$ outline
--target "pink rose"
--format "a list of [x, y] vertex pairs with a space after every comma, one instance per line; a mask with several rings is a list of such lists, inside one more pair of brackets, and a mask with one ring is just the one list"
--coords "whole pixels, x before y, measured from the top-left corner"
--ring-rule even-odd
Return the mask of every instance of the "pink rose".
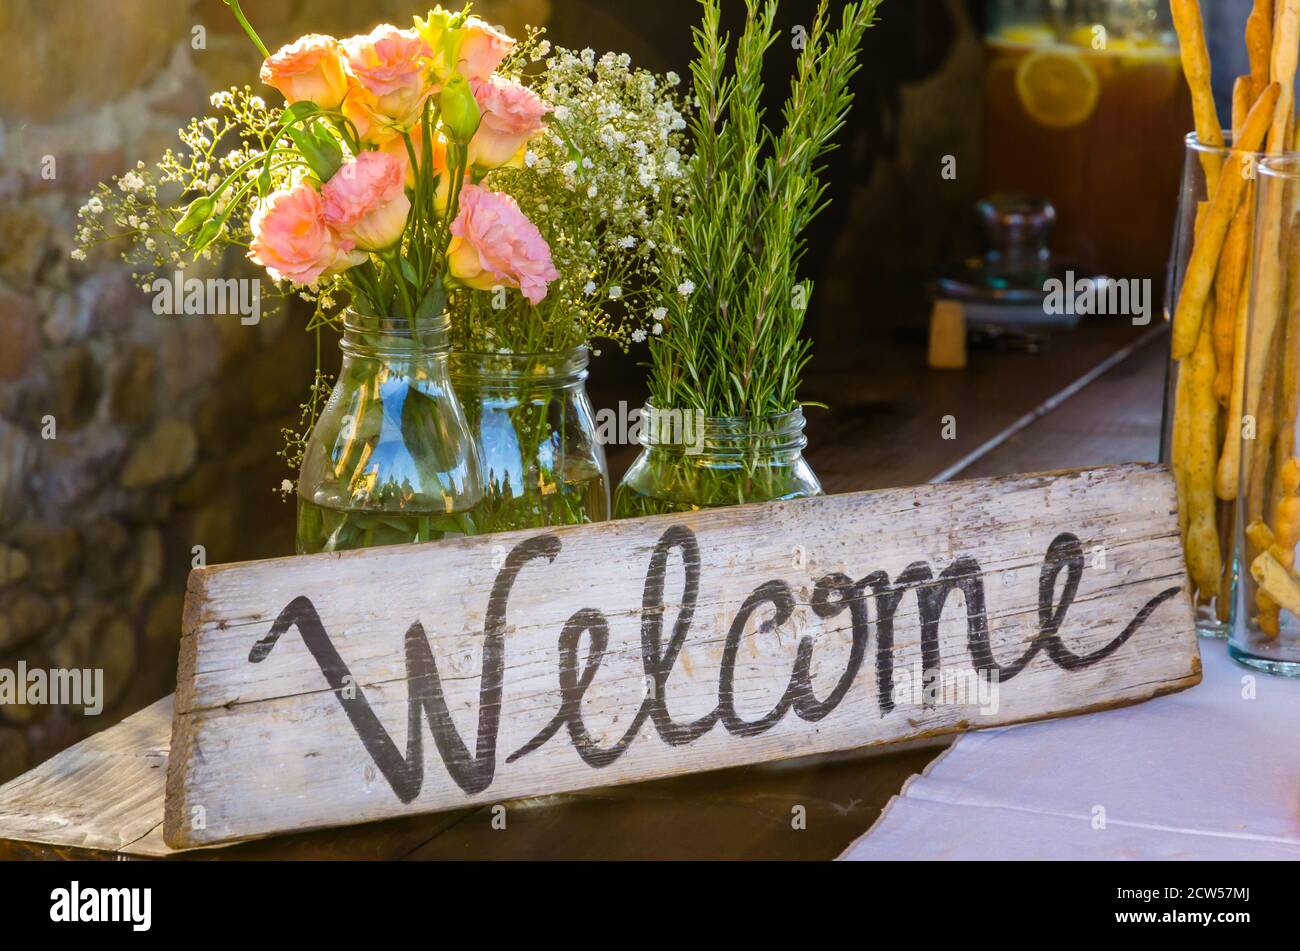
[[309, 101], [324, 109], [337, 109], [348, 91], [347, 76], [338, 42], [332, 36], [309, 34], [285, 46], [266, 59], [261, 68], [260, 77], [263, 82], [278, 89], [290, 104], [302, 101]]
[[273, 279], [290, 281], [301, 286], [311, 284], [324, 274], [341, 272], [363, 261], [366, 255], [355, 250], [350, 242], [338, 236], [324, 221], [322, 195], [303, 181], [291, 189], [274, 192], [254, 211], [250, 221], [252, 236], [249, 258], [267, 269]]
[[512, 48], [516, 45], [516, 41], [476, 16], [470, 16], [458, 31], [460, 44], [457, 56], [456, 69], [463, 77], [472, 82], [486, 81], [499, 66]]
[[469, 184], [463, 190], [460, 199], [460, 212], [450, 229], [453, 237], [448, 249], [449, 269], [453, 277], [470, 287], [481, 290], [490, 290], [498, 286], [518, 288], [531, 303], [537, 305], [546, 297], [548, 283], [560, 277], [552, 262], [550, 248], [536, 227], [521, 211], [512, 196]]
[[[419, 121], [424, 103], [435, 90], [426, 80], [423, 60], [432, 55], [429, 48], [414, 30], [399, 30], [388, 23], [375, 28], [370, 34], [352, 37], [342, 42], [342, 49], [355, 82], [345, 105], [345, 112], [360, 126], [366, 121], [381, 126], [408, 130]], [[353, 113], [359, 113], [364, 121], [358, 121]]]
[[364, 250], [379, 251], [392, 247], [403, 235], [411, 205], [404, 191], [405, 168], [402, 162], [385, 152], [365, 151], [342, 166], [322, 189], [323, 217], [326, 224], [345, 240]]
[[543, 117], [551, 110], [531, 89], [517, 82], [493, 75], [489, 80], [475, 85], [475, 98], [481, 112], [481, 124], [470, 145], [470, 159], [472, 164], [482, 169], [498, 168], [518, 160], [524, 145], [544, 129]]

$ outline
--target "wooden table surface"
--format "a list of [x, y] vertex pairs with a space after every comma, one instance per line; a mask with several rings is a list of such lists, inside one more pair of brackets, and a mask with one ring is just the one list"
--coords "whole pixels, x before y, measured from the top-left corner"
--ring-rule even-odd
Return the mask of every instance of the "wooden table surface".
[[[505, 829], [494, 828], [489, 807], [308, 833], [185, 853], [167, 851], [161, 840], [162, 798], [170, 720], [170, 697], [63, 752], [0, 788], [0, 858], [261, 858], [800, 859], [832, 859], [869, 828], [891, 797], [944, 748], [941, 744], [889, 753], [823, 756], [509, 803]], [[1166, 346], [1163, 326], [1143, 329], [1103, 318], [1051, 339], [1041, 353], [973, 351], [969, 369], [960, 372], [927, 370], [920, 341], [901, 337], [841, 348], [838, 359], [819, 364], [803, 392], [806, 399], [832, 405], [831, 411], [810, 410], [810, 460], [829, 492], [836, 493], [951, 479], [1156, 459]], [[622, 472], [633, 450], [611, 453], [611, 469]], [[807, 817], [802, 829], [791, 821], [798, 805]], [[955, 438], [943, 438], [947, 422], [955, 423]]]

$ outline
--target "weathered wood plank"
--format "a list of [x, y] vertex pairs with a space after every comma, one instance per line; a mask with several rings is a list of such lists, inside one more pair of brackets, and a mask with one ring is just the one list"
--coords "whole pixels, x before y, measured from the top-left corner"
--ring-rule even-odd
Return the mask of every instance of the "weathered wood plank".
[[[1172, 482], [1160, 467], [1127, 467], [887, 491], [535, 533], [480, 537], [426, 546], [208, 568], [192, 574], [176, 702], [164, 838], [179, 847], [390, 817], [902, 740], [1134, 702], [1196, 683], [1200, 668], [1183, 581]], [[1004, 666], [996, 711], [892, 695], [922, 670], [986, 670]], [[907, 568], [925, 562], [932, 581], [907, 594]]]
[[83, 852], [126, 852], [143, 857], [159, 857], [171, 851], [161, 842], [162, 806], [173, 698], [166, 697], [109, 729], [91, 736], [0, 787], [0, 840], [28, 841]]

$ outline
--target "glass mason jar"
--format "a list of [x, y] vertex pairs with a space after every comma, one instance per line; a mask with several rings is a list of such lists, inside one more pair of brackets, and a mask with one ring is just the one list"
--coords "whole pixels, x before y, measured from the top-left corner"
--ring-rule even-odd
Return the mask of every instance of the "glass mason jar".
[[1244, 664], [1270, 672], [1300, 677], [1300, 578], [1295, 569], [1300, 540], [1300, 364], [1300, 154], [1264, 159], [1258, 166], [1248, 326], [1240, 426], [1229, 424], [1240, 459], [1235, 521], [1240, 558], [1228, 652]]
[[478, 533], [475, 511], [483, 495], [479, 458], [463, 412], [449, 380], [448, 319], [440, 318], [413, 332], [406, 321], [365, 317], [349, 311], [341, 345], [344, 355], [337, 382], [308, 439], [298, 485], [297, 551], [304, 554], [430, 541]]
[[750, 503], [806, 498], [823, 494], [820, 483], [802, 454], [807, 442], [803, 409], [773, 416], [732, 418], [707, 417], [690, 411], [661, 410], [647, 404], [643, 411], [640, 432], [642, 451], [619, 485], [615, 499], [615, 518], [627, 518], [683, 512]]
[[606, 521], [610, 515], [610, 484], [604, 450], [596, 431], [594, 414], [585, 385], [590, 352], [584, 346], [566, 352], [520, 355], [456, 352], [452, 355], [452, 380], [461, 401], [482, 462], [485, 501], [475, 514], [481, 533]]
[[[1248, 286], [1247, 269], [1255, 183], [1248, 180], [1240, 211], [1224, 244], [1236, 246], [1234, 261], [1216, 269], [1215, 282], [1203, 313], [1202, 328], [1207, 343], [1187, 359], [1169, 361], [1161, 442], [1161, 459], [1173, 467], [1179, 493], [1181, 530], [1191, 586], [1196, 593], [1196, 624], [1201, 636], [1224, 638], [1228, 632], [1232, 601], [1231, 592], [1237, 549], [1232, 525], [1237, 465], [1235, 429], [1225, 421], [1240, 417], [1242, 367], [1235, 364], [1245, 354], [1236, 350], [1237, 326], [1246, 320]], [[1166, 279], [1165, 319], [1170, 322], [1176, 312], [1195, 245], [1197, 219], [1211, 198], [1207, 174], [1253, 167], [1260, 155], [1236, 153], [1229, 147], [1204, 146], [1193, 133], [1185, 136], [1185, 158], [1177, 221]], [[1191, 385], [1199, 373], [1207, 382], [1206, 386]]]

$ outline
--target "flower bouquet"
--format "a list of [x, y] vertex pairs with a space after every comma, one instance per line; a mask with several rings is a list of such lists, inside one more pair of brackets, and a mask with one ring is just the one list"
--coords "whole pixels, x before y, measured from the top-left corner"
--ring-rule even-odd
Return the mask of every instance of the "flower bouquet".
[[483, 530], [474, 521], [483, 492], [477, 448], [450, 381], [448, 295], [455, 288], [489, 288], [501, 299], [539, 305], [558, 276], [547, 241], [513, 198], [483, 182], [496, 167], [521, 160], [525, 144], [543, 130], [544, 105], [515, 78], [520, 72], [518, 43], [465, 10], [453, 14], [438, 6], [404, 30], [387, 24], [345, 40], [311, 33], [271, 54], [235, 0], [226, 2], [265, 58], [260, 79], [283, 94], [285, 106], [272, 107], [246, 87], [212, 96], [218, 115], [194, 120], [181, 134], [185, 153], [168, 152], [153, 173], [142, 165], [115, 189], [105, 184], [82, 212], [82, 245], [123, 237], [132, 240], [128, 257], [153, 271], [217, 260], [224, 248], [238, 247], [288, 294], [299, 294], [314, 303], [313, 330], [331, 322], [343, 331], [344, 364], [329, 396], [319, 378], [305, 411], [311, 435], [300, 443], [298, 550], [308, 552], [427, 540]]
[[[608, 476], [584, 385], [589, 342], [602, 337], [624, 347], [663, 326], [648, 297], [657, 278], [660, 242], [681, 210], [687, 185], [686, 120], [677, 77], [633, 69], [626, 55], [554, 50], [538, 30], [518, 42], [464, 10], [453, 14], [438, 6], [405, 30], [386, 24], [345, 40], [312, 33], [271, 53], [235, 0], [226, 3], [265, 58], [260, 79], [283, 95], [284, 107], [272, 106], [247, 86], [213, 95], [214, 116], [194, 119], [180, 134], [184, 148], [101, 189], [82, 212], [82, 246], [124, 237], [147, 290], [153, 273], [215, 264], [232, 247], [266, 270], [281, 297], [300, 296], [314, 305], [308, 328], [317, 331], [318, 378], [303, 412], [307, 438], [290, 432], [286, 459], [299, 470], [298, 550], [310, 552], [435, 539], [450, 534], [594, 521], [610, 515]], [[343, 332], [344, 362], [332, 389], [319, 372], [320, 329], [329, 323]]]
[[730, 39], [720, 32], [720, 0], [704, 0], [704, 21], [695, 31], [697, 57], [692, 66], [696, 111], [689, 130], [693, 152], [682, 215], [665, 230], [656, 250], [656, 320], [661, 332], [650, 337], [650, 396], [640, 432], [644, 450], [619, 487], [614, 504], [617, 518], [817, 495], [822, 488], [802, 456], [804, 417], [797, 395], [801, 372], [809, 357], [809, 343], [800, 336], [813, 285], [796, 274], [804, 252], [803, 230], [826, 205], [820, 162], [844, 124], [853, 99], [850, 86], [865, 30], [873, 23], [879, 0], [844, 3], [836, 26], [822, 0], [801, 52], [779, 132], [765, 126], [762, 105], [764, 56], [776, 40], [776, 0], [746, 0], [746, 24], [729, 58]]

